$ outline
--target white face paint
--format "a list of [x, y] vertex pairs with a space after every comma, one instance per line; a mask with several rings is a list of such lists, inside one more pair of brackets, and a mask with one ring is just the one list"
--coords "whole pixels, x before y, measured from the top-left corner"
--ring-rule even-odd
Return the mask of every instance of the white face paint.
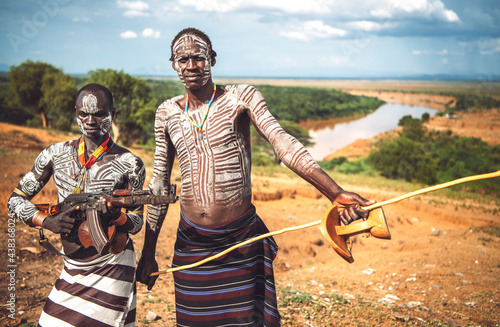
[[111, 112], [109, 115], [102, 120], [100, 127], [100, 136], [104, 136], [104, 135], [108, 134], [112, 127], [112, 117]]
[[83, 124], [79, 118], [76, 118], [76, 121], [79, 128], [82, 133], [83, 134], [87, 136], [88, 136], [86, 131], [85, 130], [83, 126]]
[[187, 34], [177, 40], [173, 47], [174, 57], [174, 68], [177, 72], [179, 77], [183, 84], [187, 87], [186, 82], [186, 75], [190, 72], [183, 71], [181, 61], [188, 59], [190, 57], [201, 58], [205, 59], [204, 66], [201, 72], [202, 74], [202, 85], [205, 85], [209, 80], [211, 76], [211, 71], [212, 63], [208, 43], [195, 35]]
[[98, 104], [97, 98], [95, 95], [91, 94], [86, 94], [82, 99], [82, 109], [85, 113], [90, 114], [96, 114], [98, 111], [98, 107], [97, 102]]
[[[97, 97], [93, 94], [87, 94], [82, 97], [82, 104], [81, 111], [88, 115], [96, 115], [99, 111], [98, 101]], [[107, 116], [103, 118], [98, 118], [96, 119], [99, 125], [99, 137], [103, 136], [109, 133], [112, 127], [112, 123], [113, 117], [110, 111]], [[88, 132], [84, 121], [86, 118], [80, 119], [78, 115], [77, 116], [76, 121], [79, 128], [82, 133], [87, 136], [91, 137]], [[102, 111], [106, 109], [101, 109]]]

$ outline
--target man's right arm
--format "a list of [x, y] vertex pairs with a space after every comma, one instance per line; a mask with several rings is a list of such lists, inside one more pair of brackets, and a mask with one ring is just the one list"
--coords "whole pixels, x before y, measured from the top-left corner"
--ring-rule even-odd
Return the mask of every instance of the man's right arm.
[[70, 233], [76, 220], [70, 216], [77, 208], [73, 207], [56, 215], [50, 216], [37, 208], [30, 200], [40, 192], [52, 176], [53, 168], [52, 155], [53, 145], [44, 150], [38, 155], [32, 168], [22, 179], [14, 190], [9, 199], [7, 204], [8, 210], [10, 215], [15, 217], [26, 224], [32, 227], [43, 227], [55, 233]]
[[[161, 205], [148, 205], [147, 210], [144, 245], [143, 244], [142, 254], [137, 267], [137, 280], [142, 283], [148, 285], [148, 289], [152, 289], [157, 277], [148, 277], [152, 273], [158, 271], [158, 265], [155, 258], [156, 248], [157, 242], [162, 225], [168, 210], [168, 203]], [[155, 120], [155, 134], [156, 148], [155, 152], [153, 176], [148, 188], [155, 194], [161, 194], [170, 190], [170, 180], [171, 172], [175, 155], [175, 149], [170, 139], [166, 130], [166, 118], [160, 108], [157, 112]]]
[[249, 116], [258, 132], [272, 145], [278, 158], [290, 169], [312, 185], [317, 189], [331, 201], [338, 206], [340, 218], [346, 225], [354, 220], [368, 216], [368, 212], [360, 208], [373, 203], [354, 193], [344, 191], [317, 163], [312, 157], [304, 146], [294, 137], [286, 132], [279, 124], [275, 118], [269, 111], [266, 103], [261, 93], [253, 87], [246, 87], [244, 91], [248, 93], [252, 96], [245, 96], [247, 103]]
[[14, 216], [24, 223], [32, 227], [38, 226], [41, 227], [41, 223], [46, 216], [43, 212], [39, 211], [37, 207], [30, 201], [34, 196], [38, 194], [48, 181], [52, 174], [52, 164], [50, 147], [41, 152], [37, 157], [32, 168], [21, 180], [11, 195], [7, 204], [9, 215]]

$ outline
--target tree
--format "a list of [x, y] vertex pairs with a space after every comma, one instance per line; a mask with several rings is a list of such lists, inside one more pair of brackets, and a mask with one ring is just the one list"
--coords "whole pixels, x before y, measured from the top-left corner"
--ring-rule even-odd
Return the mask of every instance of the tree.
[[371, 152], [368, 158], [368, 163], [380, 172], [382, 176], [393, 179], [403, 178], [408, 181], [419, 181], [428, 184], [434, 184], [436, 181], [436, 173], [439, 167], [435, 159], [434, 161], [423, 143], [413, 140], [404, 135], [394, 140], [382, 142], [378, 147], [378, 150]]
[[9, 104], [15, 106], [23, 106], [28, 107], [36, 112], [41, 118], [43, 128], [51, 126], [51, 122], [55, 122], [54, 127], [68, 130], [72, 124], [67, 122], [67, 114], [74, 109], [74, 97], [76, 94], [76, 87], [74, 81], [69, 75], [65, 75], [61, 70], [49, 64], [41, 62], [35, 62], [28, 60], [17, 66], [11, 66], [8, 78], [10, 81], [8, 94]]
[[69, 75], [57, 73], [50, 73], [45, 75], [42, 81], [42, 91], [44, 95], [40, 102], [42, 107], [46, 108], [48, 119], [52, 128], [63, 130], [70, 130], [75, 120], [74, 116], [75, 112], [75, 98], [77, 90], [73, 78]]
[[[145, 143], [148, 139], [153, 137], [154, 129], [154, 117], [156, 109], [156, 100], [151, 97], [151, 90], [144, 79], [136, 78], [123, 72], [122, 70], [118, 71], [111, 69], [98, 69], [89, 72], [89, 77], [85, 83], [98, 83], [104, 85], [112, 92], [115, 106], [117, 109], [117, 117], [113, 123], [113, 130], [115, 142], [119, 140], [124, 144], [128, 145], [135, 141]], [[126, 129], [127, 133], [120, 133]]]
[[422, 123], [422, 119], [414, 118], [410, 115], [402, 117], [399, 121], [398, 125], [403, 127], [402, 135], [403, 133], [406, 137], [415, 141], [421, 140], [425, 134], [426, 130]]

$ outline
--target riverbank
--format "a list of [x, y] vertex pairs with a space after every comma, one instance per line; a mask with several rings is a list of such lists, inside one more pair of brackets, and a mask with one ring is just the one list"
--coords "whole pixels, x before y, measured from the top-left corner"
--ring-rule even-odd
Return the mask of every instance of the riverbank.
[[344, 92], [354, 95], [362, 95], [372, 97], [376, 97], [379, 99], [389, 103], [401, 104], [413, 106], [421, 106], [439, 110], [445, 110], [447, 107], [454, 106], [456, 99], [451, 96], [436, 95], [432, 94], [399, 92], [363, 90], [355, 90], [345, 89]]
[[[473, 137], [481, 139], [490, 145], [500, 145], [500, 107], [486, 112], [456, 112], [453, 117], [435, 115], [424, 125], [427, 129], [442, 131], [450, 130], [456, 135], [463, 137]], [[389, 103], [395, 103], [414, 106], [424, 106], [440, 110], [444, 110], [453, 98], [428, 94], [395, 92], [358, 90], [347, 90], [345, 91], [355, 95], [376, 96]], [[343, 157], [353, 160], [368, 156], [370, 152], [379, 140], [397, 135], [399, 128], [397, 128], [392, 131], [382, 133], [374, 137], [365, 139], [359, 139], [325, 157], [324, 161], [328, 161], [334, 158]]]

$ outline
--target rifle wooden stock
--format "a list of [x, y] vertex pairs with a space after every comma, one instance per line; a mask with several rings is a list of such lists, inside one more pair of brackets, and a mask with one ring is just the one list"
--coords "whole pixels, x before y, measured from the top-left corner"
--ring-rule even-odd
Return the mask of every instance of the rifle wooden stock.
[[93, 246], [95, 247], [99, 254], [103, 255], [109, 253], [109, 250], [112, 244], [112, 241], [114, 237], [114, 233], [108, 237], [107, 233], [104, 232], [104, 228], [101, 220], [96, 209], [94, 208], [86, 208], [86, 221], [88, 225], [89, 234], [92, 241]]
[[[113, 225], [108, 226], [107, 231], [107, 236], [111, 243], [109, 250], [112, 254], [117, 254], [123, 251], [126, 245], [128, 237], [126, 233], [117, 230], [115, 225], [111, 224]], [[87, 248], [95, 246], [90, 236], [89, 228], [86, 220], [80, 226], [78, 230], [78, 238], [84, 248]]]

